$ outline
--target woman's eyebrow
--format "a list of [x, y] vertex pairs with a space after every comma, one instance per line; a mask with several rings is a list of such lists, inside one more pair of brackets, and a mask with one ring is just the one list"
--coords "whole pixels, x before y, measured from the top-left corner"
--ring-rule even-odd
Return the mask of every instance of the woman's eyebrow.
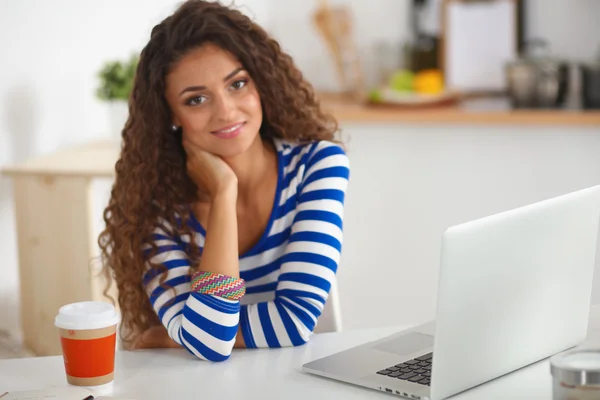
[[[200, 91], [206, 89], [206, 86], [191, 86], [182, 90], [182, 91], [179, 96], [180, 96], [187, 92], [196, 91]], [[228, 80], [244, 69], [243, 67], [238, 67], [224, 78], [223, 81], [227, 81]]]

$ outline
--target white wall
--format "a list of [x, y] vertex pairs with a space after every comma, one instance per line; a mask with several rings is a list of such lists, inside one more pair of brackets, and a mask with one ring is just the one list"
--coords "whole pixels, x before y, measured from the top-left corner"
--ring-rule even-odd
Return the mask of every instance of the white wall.
[[550, 43], [552, 53], [557, 56], [578, 61], [589, 60], [594, 56], [600, 58], [600, 25], [598, 21], [600, 14], [600, 2], [596, 0], [528, 0], [526, 12], [528, 23], [526, 37], [543, 37]]
[[[385, 127], [346, 126], [351, 142], [353, 176], [348, 202], [347, 237], [340, 277], [346, 327], [385, 323], [393, 313], [410, 323], [421, 315], [430, 315], [439, 233], [444, 225], [524, 203], [580, 186], [597, 179], [593, 171], [600, 171], [591, 154], [598, 154], [597, 133], [571, 132], [562, 134], [560, 129], [526, 134], [517, 127], [509, 129], [411, 127], [389, 125]], [[127, 56], [145, 43], [152, 26], [174, 9], [177, 0], [105, 0], [101, 2], [69, 0], [0, 0], [0, 167], [71, 144], [107, 135], [106, 106], [95, 99], [96, 73], [105, 60]], [[336, 89], [336, 80], [326, 50], [310, 23], [310, 10], [317, 2], [302, 0], [236, 0], [236, 4], [266, 27], [295, 58], [309, 80], [319, 89]], [[556, 50], [575, 57], [587, 57], [588, 48], [600, 38], [600, 27], [591, 16], [600, 15], [600, 2], [593, 0], [530, 0], [539, 15], [532, 24], [532, 31], [547, 34], [557, 42]], [[379, 40], [401, 40], [408, 36], [407, 13], [409, 1], [387, 0], [331, 0], [352, 5], [356, 18], [356, 38], [365, 58], [367, 72], [374, 68], [371, 47]], [[18, 325], [18, 276], [13, 207], [9, 180], [0, 177], [0, 330], [8, 328], [16, 333]], [[375, 181], [390, 182], [389, 171], [372, 177], [371, 166], [392, 167], [404, 171], [398, 185], [373, 187]], [[96, 188], [98, 217], [105, 201], [110, 182], [99, 182]], [[391, 303], [411, 296], [419, 299], [416, 309]], [[534, 181], [524, 163], [530, 159], [538, 168], [541, 177]], [[381, 193], [386, 211], [371, 210], [380, 200], [362, 193]], [[413, 289], [400, 294], [391, 290], [394, 281]], [[514, 152], [520, 157], [516, 165], [505, 163], [505, 157]], [[382, 226], [387, 219], [400, 229], [395, 236], [391, 235], [390, 225]], [[445, 193], [449, 181], [464, 190]], [[361, 219], [368, 216], [372, 224], [364, 228], [358, 227]], [[439, 206], [436, 201], [441, 195], [452, 200]], [[423, 282], [424, 292], [416, 294], [414, 286]], [[564, 142], [571, 156], [558, 152]], [[421, 204], [428, 205], [427, 213], [414, 209]], [[396, 191], [403, 191], [397, 200], [388, 196]], [[369, 291], [358, 285], [360, 281], [368, 282]], [[485, 150], [485, 156], [476, 156], [477, 148]], [[362, 276], [366, 267], [375, 274]], [[569, 159], [575, 166], [566, 166]]]
[[[338, 273], [344, 329], [394, 323], [406, 325], [434, 318], [442, 231], [450, 226], [600, 183], [600, 127], [573, 129], [546, 127], [537, 128], [452, 126], [448, 127], [382, 125], [378, 126], [347, 125], [344, 131], [349, 140], [351, 172], [345, 218], [345, 234], [342, 262]], [[594, 303], [600, 303], [600, 263], [597, 262], [593, 299]]]

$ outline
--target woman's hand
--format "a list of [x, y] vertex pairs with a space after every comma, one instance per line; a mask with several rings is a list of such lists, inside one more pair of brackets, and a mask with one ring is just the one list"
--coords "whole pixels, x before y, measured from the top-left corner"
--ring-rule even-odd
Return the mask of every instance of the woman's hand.
[[225, 161], [219, 157], [203, 150], [188, 140], [183, 139], [183, 145], [187, 155], [187, 172], [190, 177], [198, 187], [200, 191], [205, 193], [212, 199], [223, 193], [233, 191], [237, 196], [237, 177], [233, 171]]
[[152, 327], [145, 331], [141, 335], [132, 346], [132, 350], [142, 349], [161, 348], [180, 348], [182, 347], [170, 338], [166, 329], [163, 325], [158, 325], [153, 327]]

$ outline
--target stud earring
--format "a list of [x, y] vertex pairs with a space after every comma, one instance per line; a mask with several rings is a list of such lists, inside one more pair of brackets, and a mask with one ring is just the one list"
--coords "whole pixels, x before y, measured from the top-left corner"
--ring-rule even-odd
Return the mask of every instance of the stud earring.
[[173, 124], [171, 128], [173, 132], [176, 132], [179, 128], [178, 126], [174, 125]]

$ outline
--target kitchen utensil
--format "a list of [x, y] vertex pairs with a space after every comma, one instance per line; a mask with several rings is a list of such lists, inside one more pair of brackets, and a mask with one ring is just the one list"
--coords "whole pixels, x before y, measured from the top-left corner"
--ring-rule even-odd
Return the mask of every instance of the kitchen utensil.
[[410, 62], [409, 68], [414, 72], [430, 69], [435, 69], [439, 67], [438, 55], [439, 51], [439, 39], [432, 35], [425, 33], [423, 27], [423, 18], [426, 11], [430, 5], [427, 0], [413, 0], [410, 16], [410, 22], [412, 33], [412, 39], [407, 45], [408, 58]]
[[352, 16], [349, 7], [339, 6], [334, 7], [330, 6], [327, 0], [320, 0], [319, 5], [313, 16], [313, 22], [317, 28], [318, 32], [325, 42], [333, 58], [338, 74], [338, 78], [343, 92], [358, 94], [364, 90], [363, 76], [357, 48], [353, 38]]
[[533, 64], [523, 61], [517, 61], [510, 64], [506, 67], [507, 82], [508, 86], [508, 91], [513, 107], [518, 108], [530, 108], [535, 107], [537, 100], [536, 90], [538, 73], [537, 69]]
[[597, 59], [595, 62], [588, 63], [581, 65], [582, 91], [582, 104], [585, 109], [600, 109], [600, 46], [599, 48]]
[[532, 39], [526, 43], [526, 54], [521, 58], [507, 64], [505, 70], [509, 94], [512, 104], [516, 108], [556, 108], [564, 105], [569, 84], [569, 65], [549, 55], [549, 47], [546, 41], [539, 39]]

